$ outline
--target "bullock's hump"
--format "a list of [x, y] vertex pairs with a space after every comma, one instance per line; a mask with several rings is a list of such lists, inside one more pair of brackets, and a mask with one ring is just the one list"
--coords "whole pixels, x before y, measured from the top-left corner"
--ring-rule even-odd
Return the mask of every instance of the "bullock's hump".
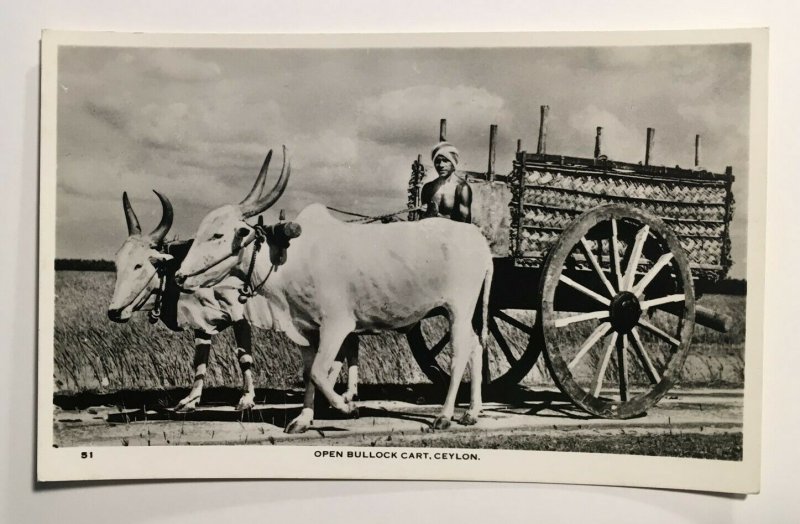
[[327, 207], [320, 203], [314, 203], [305, 207], [297, 216], [296, 221], [302, 225], [303, 223], [322, 222], [342, 223], [340, 221], [333, 217]]

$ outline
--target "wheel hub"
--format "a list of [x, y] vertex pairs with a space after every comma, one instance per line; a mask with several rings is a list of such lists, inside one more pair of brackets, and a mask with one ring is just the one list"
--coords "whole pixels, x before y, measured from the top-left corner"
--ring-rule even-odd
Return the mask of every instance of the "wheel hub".
[[610, 320], [613, 328], [617, 331], [622, 333], [626, 333], [630, 332], [632, 328], [636, 326], [642, 314], [640, 303], [636, 296], [630, 292], [624, 291], [615, 296], [612, 300], [610, 307]]

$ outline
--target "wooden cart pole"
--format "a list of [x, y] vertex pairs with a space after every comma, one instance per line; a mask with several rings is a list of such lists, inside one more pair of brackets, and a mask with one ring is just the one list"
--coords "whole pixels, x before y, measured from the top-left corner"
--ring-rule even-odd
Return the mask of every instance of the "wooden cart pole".
[[650, 165], [651, 155], [653, 150], [654, 140], [654, 135], [655, 129], [648, 127], [647, 129], [646, 150], [645, 161], [644, 165]]
[[542, 105], [540, 108], [540, 125], [539, 130], [537, 150], [537, 154], [546, 154], [547, 121], [549, 109], [549, 105]]
[[695, 137], [695, 149], [694, 166], [699, 168], [700, 162], [701, 137], [698, 133]]
[[443, 118], [440, 120], [439, 141], [442, 142], [446, 141], [447, 121], [447, 120]]
[[522, 141], [521, 139], [517, 139], [516, 153], [518, 154], [521, 152], [522, 148]]
[[495, 173], [496, 145], [497, 124], [491, 124], [490, 127], [489, 155], [488, 160], [487, 177], [487, 181], [492, 181]]
[[596, 134], [594, 154], [595, 160], [601, 156], [601, 141], [602, 127], [598, 126], [596, 129]]

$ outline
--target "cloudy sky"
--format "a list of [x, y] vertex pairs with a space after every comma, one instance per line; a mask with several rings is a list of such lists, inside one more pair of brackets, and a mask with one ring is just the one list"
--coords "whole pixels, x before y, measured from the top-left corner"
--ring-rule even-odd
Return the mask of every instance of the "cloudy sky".
[[[158, 189], [172, 200], [176, 213], [172, 234], [182, 238], [191, 237], [204, 214], [222, 204], [240, 201], [250, 188], [268, 149], [288, 145], [294, 173], [280, 204], [290, 218], [314, 201], [367, 214], [397, 211], [404, 207], [410, 165], [419, 153], [426, 157], [438, 137], [439, 118], [448, 118], [448, 139], [462, 149], [462, 169], [485, 171], [489, 125], [498, 123], [497, 171], [509, 171], [517, 137], [526, 149], [535, 149], [540, 104], [550, 105], [548, 153], [593, 156], [595, 126], [604, 126], [604, 153], [614, 160], [637, 162], [643, 159], [646, 127], [656, 128], [655, 164], [692, 166], [694, 134], [703, 135], [702, 165], [716, 173], [731, 165], [737, 178], [734, 187], [737, 204], [733, 232], [735, 263], [732, 276], [744, 276], [750, 63], [749, 45], [615, 48], [411, 49], [274, 50], [208, 49], [61, 48], [59, 58], [58, 138], [57, 257], [111, 259], [127, 234], [120, 196], [127, 189], [144, 230], [153, 228], [161, 216], [160, 205], [150, 189]], [[280, 168], [280, 156], [273, 157], [274, 177]]]

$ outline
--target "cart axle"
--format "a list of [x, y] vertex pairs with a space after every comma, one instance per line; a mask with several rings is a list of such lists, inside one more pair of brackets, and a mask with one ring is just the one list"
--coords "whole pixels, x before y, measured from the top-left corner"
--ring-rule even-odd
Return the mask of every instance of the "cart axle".
[[615, 296], [612, 300], [610, 306], [610, 319], [612, 327], [619, 333], [629, 333], [633, 327], [637, 325], [642, 313], [640, 302], [634, 294], [627, 291], [623, 291]]

